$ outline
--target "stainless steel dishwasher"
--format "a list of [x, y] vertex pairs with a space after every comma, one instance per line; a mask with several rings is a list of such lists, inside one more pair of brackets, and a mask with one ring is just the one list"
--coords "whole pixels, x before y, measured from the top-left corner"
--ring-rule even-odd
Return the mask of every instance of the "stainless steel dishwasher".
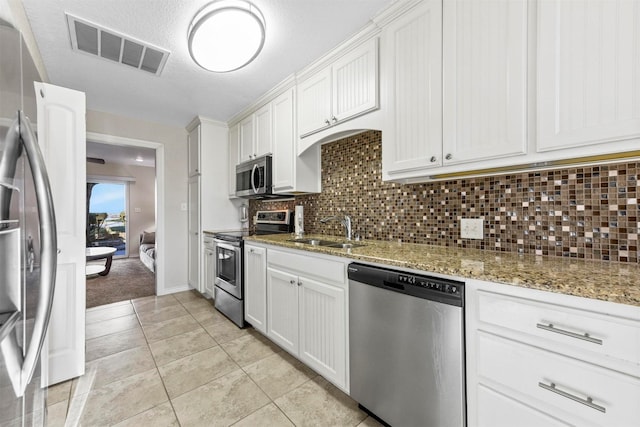
[[466, 426], [464, 326], [463, 312], [465, 283], [444, 279], [355, 263], [348, 266], [349, 288], [350, 358], [350, 395], [366, 410], [392, 426], [459, 427]]

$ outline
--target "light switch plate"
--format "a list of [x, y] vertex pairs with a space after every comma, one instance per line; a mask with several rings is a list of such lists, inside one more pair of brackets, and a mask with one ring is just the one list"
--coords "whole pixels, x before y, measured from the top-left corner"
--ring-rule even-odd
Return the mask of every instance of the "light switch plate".
[[476, 239], [484, 239], [483, 226], [483, 219], [479, 218], [462, 218], [460, 221], [460, 228], [461, 238]]
[[142, 212], [141, 208], [137, 207], [135, 209], [134, 207], [134, 212], [136, 213], [140, 213]]

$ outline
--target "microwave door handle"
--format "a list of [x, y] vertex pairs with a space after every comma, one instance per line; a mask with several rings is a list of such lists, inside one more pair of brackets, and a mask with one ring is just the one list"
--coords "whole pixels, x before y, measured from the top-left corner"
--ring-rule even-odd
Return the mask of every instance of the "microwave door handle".
[[255, 173], [257, 169], [258, 171], [258, 165], [256, 164], [254, 164], [251, 173], [251, 185], [254, 192], [254, 194], [256, 194], [258, 193], [258, 189], [256, 188], [255, 181]]
[[30, 382], [37, 364], [46, 335], [53, 305], [57, 264], [57, 234], [52, 192], [44, 160], [30, 122], [23, 112], [20, 111], [21, 135], [27, 157], [33, 173], [33, 178], [39, 215], [40, 229], [40, 291], [34, 321], [32, 336], [27, 348], [22, 366], [22, 381], [25, 386]]

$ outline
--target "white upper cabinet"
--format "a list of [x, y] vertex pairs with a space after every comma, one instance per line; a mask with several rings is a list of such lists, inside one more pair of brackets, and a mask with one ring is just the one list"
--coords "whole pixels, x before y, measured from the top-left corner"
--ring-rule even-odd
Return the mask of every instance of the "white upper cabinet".
[[499, 0], [488, 2], [472, 0], [424, 0], [383, 28], [381, 53], [384, 81], [388, 95], [388, 121], [383, 141], [383, 179], [402, 180], [419, 178], [438, 173], [468, 170], [471, 162], [488, 161], [527, 154], [527, 138], [528, 15], [526, 0]]
[[328, 68], [317, 73], [308, 79], [302, 82], [298, 86], [298, 129], [301, 136], [307, 135], [331, 125], [331, 69]]
[[301, 137], [305, 136], [378, 108], [378, 39], [374, 37], [348, 52], [329, 66], [312, 75], [298, 84], [298, 132]]
[[247, 161], [253, 158], [255, 150], [254, 151], [255, 132], [254, 121], [255, 117], [253, 114], [240, 121], [239, 126], [240, 162]]
[[523, 0], [493, 0], [489, 2], [473, 0], [445, 0], [443, 6], [443, 165], [527, 154], [527, 109], [528, 25], [527, 2]]
[[289, 89], [272, 102], [274, 155], [273, 160], [273, 181], [274, 191], [292, 191], [295, 187], [295, 168], [296, 158], [294, 125], [294, 89]]
[[[546, 0], [538, 2], [538, 106], [537, 150], [541, 152], [581, 146], [580, 154], [584, 156], [637, 149], [640, 136], [640, 7], [638, 0]], [[630, 139], [636, 139], [635, 144], [630, 143]]]
[[[254, 113], [255, 119], [255, 143], [253, 156], [256, 157], [264, 155], [273, 152], [272, 145], [272, 113], [271, 104], [269, 103], [258, 110]], [[243, 158], [243, 161], [248, 159]]]
[[387, 130], [382, 137], [382, 148], [383, 172], [392, 176], [394, 172], [403, 172], [441, 166], [442, 134], [442, 88], [441, 83], [442, 63], [441, 59], [442, 45], [441, 35], [442, 29], [442, 5], [441, 0], [423, 2], [385, 27], [381, 37], [381, 50], [382, 64], [388, 96], [386, 107], [388, 111], [388, 119]]
[[267, 104], [252, 114], [240, 121], [239, 128], [240, 162], [244, 162], [272, 152], [272, 128], [271, 105]]
[[200, 174], [200, 128], [201, 127], [197, 126], [189, 132], [188, 139], [188, 175], [189, 177]]
[[332, 64], [332, 111], [331, 122], [339, 122], [351, 118], [368, 111], [378, 108], [378, 38], [374, 37], [366, 42], [360, 47], [355, 49], [341, 57]]

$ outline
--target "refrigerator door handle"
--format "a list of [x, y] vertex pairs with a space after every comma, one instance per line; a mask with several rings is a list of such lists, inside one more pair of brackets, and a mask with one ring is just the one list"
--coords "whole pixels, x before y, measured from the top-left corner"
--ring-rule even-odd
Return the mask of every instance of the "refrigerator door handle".
[[54, 207], [50, 184], [44, 160], [30, 122], [23, 112], [19, 112], [21, 136], [26, 154], [32, 170], [37, 203], [40, 218], [40, 289], [38, 303], [35, 314], [33, 331], [22, 365], [22, 384], [26, 386], [31, 380], [44, 343], [52, 311], [57, 264], [57, 234]]
[[4, 149], [0, 156], [0, 220], [8, 220], [10, 215], [10, 207], [13, 188], [13, 180], [15, 176], [17, 164], [17, 159], [21, 156], [22, 145], [20, 142], [19, 112], [9, 127], [5, 140], [6, 142]]

